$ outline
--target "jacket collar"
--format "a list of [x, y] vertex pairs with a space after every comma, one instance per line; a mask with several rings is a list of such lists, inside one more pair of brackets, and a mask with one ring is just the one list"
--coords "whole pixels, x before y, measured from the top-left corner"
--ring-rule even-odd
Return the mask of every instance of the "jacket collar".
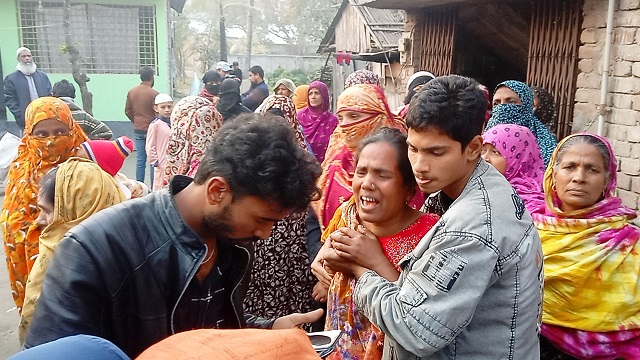
[[174, 196], [188, 186], [194, 179], [181, 175], [176, 175], [171, 179], [168, 189], [160, 191], [156, 199], [157, 212], [159, 217], [159, 224], [165, 227], [167, 232], [175, 242], [179, 238], [179, 242], [178, 246], [186, 247], [192, 251], [196, 250], [204, 251], [205, 247], [205, 243], [195, 231], [189, 227], [180, 213], [174, 199]]

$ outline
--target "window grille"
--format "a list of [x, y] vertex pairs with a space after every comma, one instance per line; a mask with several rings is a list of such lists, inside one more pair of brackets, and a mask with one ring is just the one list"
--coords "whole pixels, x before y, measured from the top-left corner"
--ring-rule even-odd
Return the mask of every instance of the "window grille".
[[[88, 74], [137, 74], [140, 68], [145, 65], [157, 68], [157, 52], [155, 10], [155, 6], [71, 3], [70, 26], [72, 40], [78, 49], [82, 58], [82, 64]], [[40, 10], [38, 1], [20, 0], [19, 7], [22, 45], [30, 48], [39, 68], [49, 73], [71, 73], [71, 65], [68, 54], [63, 51], [66, 45], [63, 23], [64, 13], [64, 2], [42, 2]]]
[[452, 71], [454, 47], [454, 41], [457, 16], [455, 10], [450, 8], [446, 8], [441, 10], [434, 10], [424, 11], [422, 17], [422, 24], [421, 35], [422, 39], [421, 52], [420, 69], [429, 71], [438, 76], [450, 74]]
[[578, 51], [580, 44], [580, 33], [581, 29], [583, 0], [544, 0], [535, 3], [535, 10], [532, 17], [527, 83], [545, 88], [554, 96], [557, 113], [557, 122], [556, 136], [560, 139], [571, 133], [572, 127], [574, 103], [578, 70]]

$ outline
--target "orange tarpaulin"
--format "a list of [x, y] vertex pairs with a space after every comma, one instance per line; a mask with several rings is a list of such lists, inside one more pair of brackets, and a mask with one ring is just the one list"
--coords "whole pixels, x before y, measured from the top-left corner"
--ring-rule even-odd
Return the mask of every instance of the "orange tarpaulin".
[[137, 359], [142, 360], [177, 360], [184, 359], [195, 360], [199, 359], [216, 360], [235, 360], [242, 359], [265, 360], [320, 360], [305, 332], [299, 329], [275, 330], [246, 329], [234, 330], [202, 329], [178, 333], [152, 346], [143, 352]]

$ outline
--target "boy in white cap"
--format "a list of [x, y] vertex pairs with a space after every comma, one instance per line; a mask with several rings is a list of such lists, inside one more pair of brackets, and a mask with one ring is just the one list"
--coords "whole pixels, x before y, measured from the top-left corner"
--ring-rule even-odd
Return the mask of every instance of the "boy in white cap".
[[147, 160], [154, 168], [154, 180], [152, 186], [152, 191], [159, 190], [162, 186], [162, 182], [164, 170], [166, 166], [166, 153], [171, 131], [171, 122], [170, 118], [173, 107], [173, 99], [167, 94], [161, 93], [156, 96], [155, 100], [154, 109], [157, 114], [156, 118], [150, 123], [147, 134], [146, 146]]

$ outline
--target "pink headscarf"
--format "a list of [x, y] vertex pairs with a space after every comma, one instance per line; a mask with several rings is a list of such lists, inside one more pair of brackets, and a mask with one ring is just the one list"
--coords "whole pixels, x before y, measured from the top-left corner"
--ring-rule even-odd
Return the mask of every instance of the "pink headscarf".
[[527, 128], [522, 126], [511, 124], [501, 124], [488, 129], [483, 135], [483, 144], [492, 144], [506, 160], [507, 166], [504, 176], [516, 190], [516, 191], [523, 199], [529, 211], [544, 203], [544, 196], [542, 190], [542, 184], [545, 168], [536, 139], [532, 132]]
[[304, 134], [311, 147], [316, 159], [321, 163], [323, 162], [331, 134], [332, 134], [338, 123], [337, 117], [329, 111], [330, 106], [329, 91], [327, 85], [320, 81], [313, 81], [309, 86], [309, 91], [315, 88], [319, 91], [322, 99], [322, 103], [320, 107], [314, 109], [310, 104], [297, 113], [298, 122], [302, 126]]

